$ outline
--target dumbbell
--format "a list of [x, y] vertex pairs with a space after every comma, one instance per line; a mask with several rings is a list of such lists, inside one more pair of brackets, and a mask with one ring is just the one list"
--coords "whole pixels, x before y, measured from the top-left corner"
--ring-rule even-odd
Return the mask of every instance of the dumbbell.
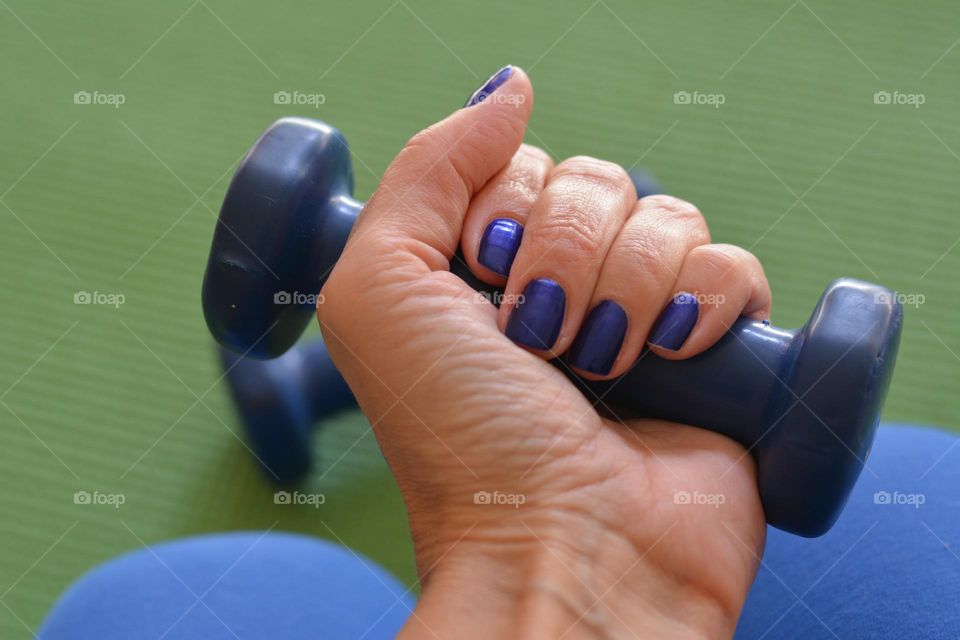
[[[228, 386], [245, 432], [245, 441], [266, 477], [277, 484], [290, 485], [300, 482], [307, 476], [313, 464], [312, 432], [314, 424], [356, 404], [351, 391], [330, 359], [322, 340], [318, 339], [305, 343], [298, 343], [277, 358], [262, 360], [242, 356], [222, 346], [217, 348]], [[628, 172], [639, 198], [663, 192], [654, 175], [643, 169], [632, 169]]]
[[314, 424], [319, 420], [357, 405], [351, 391], [331, 360], [322, 340], [317, 339], [297, 346], [274, 359], [262, 360], [244, 357], [220, 345], [218, 351], [230, 392], [244, 428], [246, 443], [268, 478], [280, 485], [294, 485], [306, 476], [313, 464], [312, 433]]
[[[846, 277], [828, 284], [808, 321], [800, 329], [788, 330], [743, 317], [710, 349], [685, 361], [668, 361], [646, 351], [624, 377], [608, 381], [583, 381], [570, 374], [587, 396], [622, 419], [649, 417], [694, 425], [721, 433], [744, 445], [757, 461], [759, 491], [768, 524], [808, 538], [825, 533], [837, 518], [869, 452], [894, 367], [902, 326], [902, 309], [891, 289]], [[291, 347], [314, 315], [313, 294], [321, 290], [326, 277], [340, 255], [362, 204], [352, 198], [353, 177], [347, 141], [339, 131], [323, 122], [287, 117], [269, 127], [242, 161], [228, 189], [215, 230], [203, 286], [203, 310], [210, 331], [221, 344], [233, 350], [260, 358], [278, 357]], [[475, 288], [494, 296], [494, 290], [475, 279], [456, 259], [450, 269]], [[297, 296], [277, 302], [278, 293], [297, 292]]]

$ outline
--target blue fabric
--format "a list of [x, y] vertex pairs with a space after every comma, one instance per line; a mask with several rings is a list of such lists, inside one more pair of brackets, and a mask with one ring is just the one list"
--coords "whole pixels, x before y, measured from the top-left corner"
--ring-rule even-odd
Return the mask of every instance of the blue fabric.
[[[806, 539], [769, 528], [765, 556], [737, 629], [736, 640], [775, 640], [960, 638], [960, 609], [956, 601], [960, 583], [960, 439], [951, 434], [922, 426], [896, 425], [879, 429], [873, 453], [836, 526], [822, 538]], [[323, 541], [290, 534], [230, 533], [184, 539], [128, 554], [99, 567], [76, 582], [57, 603], [38, 635], [41, 640], [122, 640], [163, 637], [169, 640], [392, 638], [413, 609], [413, 600], [391, 576], [374, 564], [341, 547]]]
[[38, 635], [41, 640], [135, 640], [139, 638], [173, 640], [261, 640], [376, 639], [393, 638], [408, 616], [414, 602], [400, 583], [375, 564], [342, 547], [318, 539], [282, 533], [240, 532], [195, 537], [169, 542], [121, 556], [89, 572], [70, 587], [51, 611]]
[[960, 508], [960, 440], [954, 435], [931, 428], [906, 425], [887, 425], [879, 430], [870, 458], [837, 524], [822, 538], [804, 539], [769, 528], [763, 564], [751, 591], [736, 634], [736, 640], [774, 639], [779, 640], [859, 639], [884, 640], [959, 638], [960, 631]]

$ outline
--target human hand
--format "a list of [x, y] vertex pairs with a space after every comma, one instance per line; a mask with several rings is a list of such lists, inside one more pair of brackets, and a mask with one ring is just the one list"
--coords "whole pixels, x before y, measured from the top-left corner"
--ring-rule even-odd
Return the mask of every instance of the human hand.
[[[664, 358], [688, 358], [710, 347], [739, 315], [767, 316], [771, 297], [759, 262], [740, 248], [711, 244], [703, 218], [692, 205], [663, 195], [639, 201], [625, 172], [615, 165], [580, 156], [555, 165], [543, 151], [521, 144], [534, 101], [527, 74], [514, 68], [500, 73], [483, 101], [461, 110], [413, 137], [393, 162], [360, 217], [338, 263], [326, 283], [317, 315], [329, 350], [370, 421], [406, 502], [423, 591], [405, 634], [411, 637], [730, 637], [757, 566], [765, 531], [752, 460], [737, 443], [705, 430], [653, 420], [624, 421], [599, 415], [597, 398], [584, 396], [549, 359], [566, 353], [566, 364], [585, 377], [606, 378], [623, 374], [647, 345]], [[448, 271], [459, 245], [473, 274], [490, 284], [505, 285], [505, 299], [499, 310]], [[513, 257], [519, 226], [523, 225], [522, 241]]]

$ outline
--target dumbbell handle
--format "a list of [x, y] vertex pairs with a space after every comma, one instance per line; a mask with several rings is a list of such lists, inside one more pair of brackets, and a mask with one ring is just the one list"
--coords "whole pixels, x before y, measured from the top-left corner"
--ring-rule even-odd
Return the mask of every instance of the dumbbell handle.
[[[703, 427], [723, 434], [748, 447], [756, 445], [777, 418], [777, 407], [785, 408], [799, 397], [780, 376], [798, 331], [781, 329], [767, 323], [740, 317], [730, 329], [714, 346], [697, 356], [683, 361], [666, 360], [646, 350], [628, 372], [619, 378], [603, 381], [587, 381], [575, 376], [563, 362], [555, 361], [599, 409], [623, 419], [638, 417], [651, 417]], [[364, 204], [343, 193], [327, 204], [325, 216], [316, 216], [322, 223], [322, 231], [315, 235], [318, 245], [311, 253], [319, 259], [309, 272], [318, 278], [309, 290], [319, 291], [343, 250], [350, 231]], [[451, 261], [451, 270], [474, 289], [487, 295], [492, 300], [499, 300], [503, 290], [480, 281], [468, 270], [462, 257], [456, 255]]]
[[[297, 362], [283, 362], [283, 369], [275, 372], [279, 389], [285, 383], [293, 382], [299, 384], [298, 394], [306, 400], [311, 422], [356, 405], [352, 392], [340, 376], [329, 356], [322, 340], [317, 339], [302, 345], [299, 349], [289, 351], [283, 356], [296, 358]], [[268, 366], [274, 363], [280, 363], [278, 359], [262, 363]], [[290, 370], [297, 370], [298, 376], [288, 376]]]

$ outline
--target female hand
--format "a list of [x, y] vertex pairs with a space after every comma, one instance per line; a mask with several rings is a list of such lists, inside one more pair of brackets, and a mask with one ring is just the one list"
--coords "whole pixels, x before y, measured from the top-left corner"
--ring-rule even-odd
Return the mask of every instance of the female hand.
[[[328, 348], [369, 419], [406, 502], [423, 590], [405, 633], [408, 637], [640, 637], [730, 637], [759, 561], [765, 529], [751, 457], [734, 441], [701, 429], [653, 420], [602, 419], [603, 399], [584, 396], [549, 359], [564, 354], [567, 365], [588, 378], [616, 377], [626, 371], [646, 345], [665, 358], [687, 358], [710, 347], [740, 314], [767, 317], [771, 296], [759, 262], [742, 248], [712, 244], [703, 218], [694, 206], [664, 195], [639, 201], [624, 169], [592, 158], [574, 157], [555, 166], [544, 152], [521, 144], [534, 99], [529, 79], [521, 69], [509, 67], [495, 75], [464, 108], [413, 137], [395, 159], [362, 214], [326, 286], [318, 317]], [[485, 282], [506, 286], [500, 310], [448, 271], [459, 246], [472, 272]]]

